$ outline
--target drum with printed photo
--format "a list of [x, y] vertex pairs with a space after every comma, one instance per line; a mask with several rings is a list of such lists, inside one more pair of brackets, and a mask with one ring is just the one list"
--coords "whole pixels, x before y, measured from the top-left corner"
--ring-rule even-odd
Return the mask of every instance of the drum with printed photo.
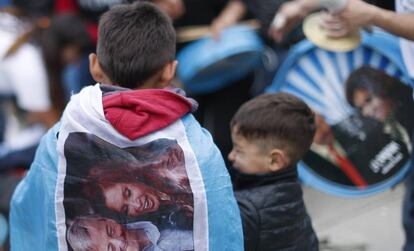
[[380, 31], [369, 34], [364, 33], [361, 46], [351, 52], [329, 52], [316, 47], [308, 41], [304, 41], [293, 48], [274, 80], [273, 85], [266, 91], [273, 92], [277, 91], [288, 92], [301, 98], [315, 111], [317, 129], [313, 144], [299, 166], [299, 176], [308, 184], [329, 193], [345, 196], [362, 196], [382, 191], [400, 182], [409, 168], [410, 155], [412, 151], [411, 138], [414, 131], [414, 121], [411, 114], [414, 109], [414, 104], [410, 79], [403, 65], [396, 38]]

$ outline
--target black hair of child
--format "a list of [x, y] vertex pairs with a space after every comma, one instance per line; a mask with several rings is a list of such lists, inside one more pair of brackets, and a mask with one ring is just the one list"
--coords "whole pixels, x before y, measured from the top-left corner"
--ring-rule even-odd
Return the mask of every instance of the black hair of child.
[[176, 45], [176, 35], [170, 19], [154, 5], [150, 3], [140, 2], [130, 4], [125, 4], [117, 5], [104, 14], [100, 17], [97, 51], [97, 55], [100, 66], [110, 79], [114, 83], [124, 87], [134, 89], [138, 87], [159, 71], [167, 64], [171, 62], [175, 59]]
[[273, 93], [261, 95], [249, 101], [242, 105], [234, 116], [231, 122], [231, 129], [248, 140], [264, 140], [266, 147], [278, 148], [286, 152], [290, 159], [291, 164], [295, 164], [309, 149], [312, 143], [316, 128], [315, 123], [314, 114], [307, 104], [300, 99], [288, 93]]

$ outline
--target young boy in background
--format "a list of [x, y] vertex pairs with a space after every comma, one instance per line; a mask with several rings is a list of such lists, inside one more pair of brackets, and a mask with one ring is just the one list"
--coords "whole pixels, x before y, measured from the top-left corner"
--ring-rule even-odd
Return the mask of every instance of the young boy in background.
[[228, 157], [240, 174], [237, 181], [236, 196], [241, 213], [246, 251], [266, 251], [286, 250], [293, 251], [313, 251], [318, 250], [318, 239], [313, 229], [303, 201], [301, 185], [298, 180], [296, 164], [308, 150], [312, 142], [315, 131], [314, 115], [310, 108], [301, 100], [289, 94], [283, 93], [276, 94], [265, 94], [257, 97], [242, 105], [233, 118], [230, 125], [232, 133], [233, 149]]

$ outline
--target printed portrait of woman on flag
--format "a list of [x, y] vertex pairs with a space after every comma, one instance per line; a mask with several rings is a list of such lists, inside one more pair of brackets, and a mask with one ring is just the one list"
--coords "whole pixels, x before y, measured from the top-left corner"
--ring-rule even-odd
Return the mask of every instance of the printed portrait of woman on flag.
[[[96, 216], [92, 221], [90, 215], [98, 215], [107, 222], [119, 225], [123, 229], [127, 229], [141, 222], [147, 222], [146, 225], [160, 232], [165, 234], [169, 231], [185, 231], [192, 233], [193, 223], [194, 200], [186, 170], [184, 153], [176, 140], [163, 138], [144, 143], [138, 146], [121, 148], [91, 134], [83, 133], [72, 133], [68, 137], [65, 147], [65, 154], [67, 161], [67, 166], [64, 189], [65, 193], [64, 202], [67, 230], [73, 240], [78, 235], [74, 235], [74, 222], [85, 224], [90, 221], [93, 227], [102, 221], [96, 221]], [[85, 146], [81, 152], [79, 145]], [[131, 234], [131, 238], [136, 235]]]

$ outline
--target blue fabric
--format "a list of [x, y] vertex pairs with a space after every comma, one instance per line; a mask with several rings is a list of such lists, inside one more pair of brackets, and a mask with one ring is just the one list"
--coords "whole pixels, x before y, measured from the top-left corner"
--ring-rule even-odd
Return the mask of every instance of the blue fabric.
[[30, 250], [46, 251], [49, 250], [58, 250], [57, 245], [57, 234], [55, 222], [55, 191], [57, 175], [57, 167], [58, 157], [56, 149], [57, 133], [60, 126], [58, 123], [42, 138], [33, 163], [27, 175], [17, 187], [13, 195], [11, 203], [10, 224], [11, 250], [19, 251]]
[[[12, 198], [11, 213], [11, 251], [37, 250], [42, 251], [54, 251], [58, 250], [55, 207], [55, 194], [56, 190], [58, 157], [56, 149], [58, 124], [44, 136], [37, 151], [35, 159], [28, 174], [18, 186]], [[188, 140], [195, 154], [204, 182], [207, 200], [209, 232], [209, 250], [238, 251], [243, 250], [243, 236], [240, 215], [233, 193], [231, 182], [221, 154], [213, 142], [209, 133], [199, 125], [192, 115], [186, 115], [182, 120], [184, 124]]]
[[[222, 157], [218, 149], [213, 142], [210, 134], [196, 122], [192, 115], [187, 115], [183, 120], [189, 142], [192, 147], [198, 161], [206, 190], [208, 210], [209, 226], [209, 250], [238, 251], [244, 250], [243, 245], [243, 233], [239, 209], [235, 200], [230, 179]], [[199, 132], [202, 131], [201, 135], [194, 132]]]
[[11, 0], [0, 0], [0, 7], [6, 7], [11, 5], [11, 3], [12, 5]]

